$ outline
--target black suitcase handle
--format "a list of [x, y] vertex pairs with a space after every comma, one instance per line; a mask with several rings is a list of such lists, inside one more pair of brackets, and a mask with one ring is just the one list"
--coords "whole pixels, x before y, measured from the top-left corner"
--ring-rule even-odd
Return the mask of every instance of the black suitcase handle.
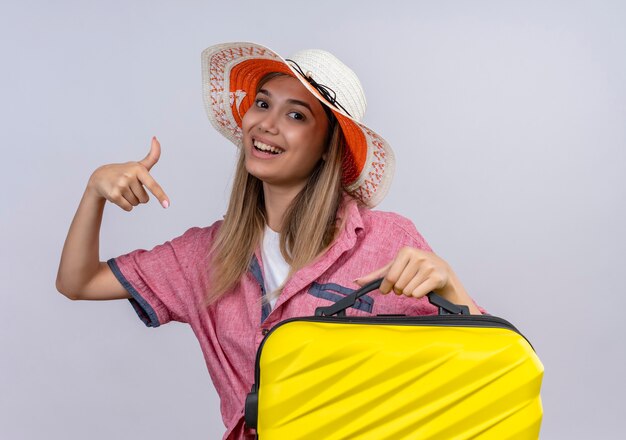
[[[345, 310], [355, 304], [356, 299], [380, 287], [384, 278], [380, 278], [371, 282], [330, 306], [316, 308], [315, 312], [315, 316], [346, 316]], [[470, 315], [469, 307], [464, 305], [459, 305], [452, 303], [434, 292], [431, 291], [427, 296], [431, 304], [438, 307], [438, 311], [439, 315], [457, 314]]]

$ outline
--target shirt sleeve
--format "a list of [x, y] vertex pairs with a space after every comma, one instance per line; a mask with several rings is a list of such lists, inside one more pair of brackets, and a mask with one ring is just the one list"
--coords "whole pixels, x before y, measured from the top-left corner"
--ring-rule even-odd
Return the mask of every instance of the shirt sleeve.
[[402, 216], [398, 214], [393, 214], [393, 222], [395, 226], [404, 232], [406, 236], [404, 242], [405, 240], [406, 245], [418, 248], [425, 251], [432, 252], [432, 250], [430, 246], [422, 235], [418, 231], [413, 222], [407, 218]]
[[194, 306], [194, 297], [190, 286], [188, 270], [195, 265], [192, 260], [199, 250], [201, 227], [192, 227], [180, 236], [156, 246], [152, 250], [138, 249], [131, 252], [108, 260], [107, 263], [117, 278], [130, 294], [129, 300], [140, 319], [149, 327], [155, 327], [173, 321], [188, 323], [191, 310]]

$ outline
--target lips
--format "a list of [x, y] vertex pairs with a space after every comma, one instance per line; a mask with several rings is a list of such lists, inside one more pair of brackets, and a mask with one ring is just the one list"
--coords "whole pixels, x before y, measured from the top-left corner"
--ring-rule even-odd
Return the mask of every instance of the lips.
[[266, 143], [259, 140], [253, 138], [253, 147], [257, 150], [262, 152], [271, 154], [276, 155], [282, 154], [285, 150], [279, 147], [272, 145], [270, 145]]

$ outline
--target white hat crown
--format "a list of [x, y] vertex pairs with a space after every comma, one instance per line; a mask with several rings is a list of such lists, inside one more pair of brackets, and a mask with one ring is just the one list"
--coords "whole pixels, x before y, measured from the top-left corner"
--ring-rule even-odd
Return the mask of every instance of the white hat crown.
[[351, 117], [357, 121], [362, 121], [367, 105], [364, 91], [360, 81], [354, 71], [332, 54], [326, 51], [319, 49], [305, 49], [297, 52], [285, 59], [294, 61], [306, 75], [311, 77], [314, 81], [331, 89], [335, 92], [336, 101], [347, 110]]

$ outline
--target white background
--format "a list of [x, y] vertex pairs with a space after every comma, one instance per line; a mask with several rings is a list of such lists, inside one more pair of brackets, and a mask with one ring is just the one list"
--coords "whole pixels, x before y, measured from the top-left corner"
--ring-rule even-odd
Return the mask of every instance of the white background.
[[170, 196], [172, 207], [164, 211], [154, 199], [129, 213], [107, 203], [101, 234], [101, 261], [140, 248], [150, 249], [194, 226], [207, 226], [223, 215], [235, 157], [235, 147], [211, 128], [202, 105], [200, 53], [206, 46], [227, 41], [255, 41], [285, 56], [304, 48], [321, 48], [332, 52], [359, 74], [369, 101], [365, 122], [389, 141], [397, 154], [397, 171], [390, 193], [378, 209], [395, 211], [412, 219], [434, 250], [451, 264], [472, 296], [491, 313], [509, 319], [530, 339], [544, 364], [542, 439], [623, 439], [626, 346], [624, 342], [625, 203], [626, 199], [626, 4], [618, 1], [556, 1], [258, 2], [126, 1], [16, 1], [0, 5], [1, 264], [3, 282], [0, 309], [0, 439], [219, 439], [224, 431], [217, 398], [192, 329], [177, 323], [149, 330], [139, 320], [128, 301], [72, 302], [55, 290], [55, 278], [64, 239], [90, 174], [101, 164], [139, 160], [148, 153], [151, 136], [158, 135], [162, 145], [161, 159], [151, 172]]

